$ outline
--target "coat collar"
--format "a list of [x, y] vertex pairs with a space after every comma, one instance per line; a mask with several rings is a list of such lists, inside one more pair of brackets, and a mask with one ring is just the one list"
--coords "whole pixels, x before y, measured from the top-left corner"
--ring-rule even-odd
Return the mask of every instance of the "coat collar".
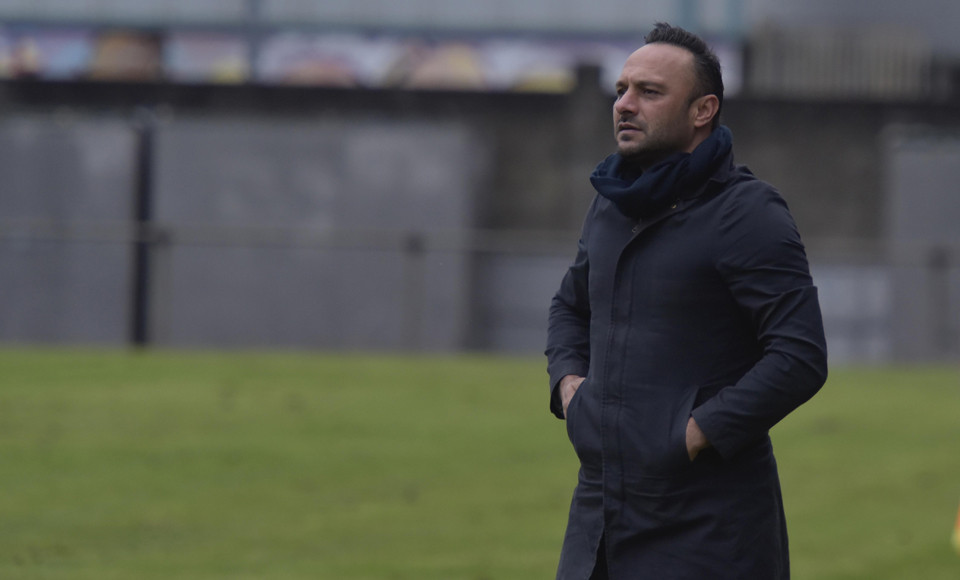
[[734, 176], [736, 172], [736, 168], [734, 164], [734, 157], [732, 149], [726, 156], [712, 176], [702, 185], [697, 189], [687, 196], [680, 198], [680, 201], [691, 200], [702, 196], [715, 190], [719, 184], [724, 184], [731, 180]]
[[677, 201], [655, 215], [639, 221], [633, 231], [635, 237], [653, 225], [685, 209], [696, 202], [699, 198], [713, 195], [721, 189], [723, 185], [735, 177], [736, 170], [732, 149], [715, 172], [705, 183], [688, 195], [678, 198]]

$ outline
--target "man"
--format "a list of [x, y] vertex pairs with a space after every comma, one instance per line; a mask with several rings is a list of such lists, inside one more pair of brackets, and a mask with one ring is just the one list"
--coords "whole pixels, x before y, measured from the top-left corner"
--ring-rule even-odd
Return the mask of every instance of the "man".
[[817, 392], [827, 378], [826, 349], [816, 289], [811, 282], [804, 247], [785, 203], [774, 189], [732, 161], [732, 133], [718, 122], [724, 93], [718, 60], [701, 39], [681, 29], [659, 23], [624, 64], [612, 113], [618, 152], [601, 162], [590, 179], [598, 193], [587, 214], [576, 257], [551, 304], [547, 350], [552, 412], [567, 421], [567, 431], [581, 464], [560, 560], [557, 579], [669, 580], [778, 579], [789, 578], [787, 540], [778, 475], [767, 430]]

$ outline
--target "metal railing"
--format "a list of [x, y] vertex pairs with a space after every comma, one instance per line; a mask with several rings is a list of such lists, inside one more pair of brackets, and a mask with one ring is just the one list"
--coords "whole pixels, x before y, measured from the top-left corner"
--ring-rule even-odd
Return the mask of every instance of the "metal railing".
[[[383, 261], [364, 261], [379, 254], [398, 264], [399, 278], [370, 282], [373, 293], [381, 283], [384, 295], [396, 295], [398, 325], [410, 330], [435, 307], [436, 296], [427, 298], [432, 269], [438, 264], [459, 264], [453, 288], [467, 295], [455, 298], [469, 310], [462, 340], [449, 343], [448, 348], [484, 348], [533, 352], [541, 349], [548, 301], [574, 251], [577, 232], [455, 230], [431, 232], [372, 229], [327, 229], [122, 222], [62, 222], [47, 220], [0, 220], [0, 258], [17, 248], [53, 243], [63, 249], [93, 245], [121, 245], [129, 248], [144, 247], [153, 259], [175, 250], [181, 256], [200, 251], [270, 250], [277, 259], [304, 251], [319, 257], [345, 253], [359, 258], [317, 273], [319, 279], [343, 277], [342, 268], [368, 268]], [[836, 240], [810, 244], [809, 250], [815, 282], [818, 286], [833, 362], [878, 362], [917, 358], [954, 359], [960, 354], [960, 246], [937, 244], [885, 244]], [[178, 298], [169, 295], [151, 296], [158, 283], [155, 273], [147, 273], [145, 297], [108, 307], [129, 309], [129, 320], [142, 320], [141, 335], [132, 330], [127, 339], [134, 344], [151, 344], [152, 313], [168, 311], [174, 306], [153, 303]], [[330, 308], [347, 312], [362, 311], [366, 305], [348, 294]], [[396, 343], [397, 348], [420, 349], [419, 331], [410, 331]], [[133, 260], [116, 269], [117, 275], [135, 278]], [[166, 268], [159, 276], [190, 276], [185, 270]], [[305, 307], [303, 303], [277, 306], [294, 310]], [[496, 336], [526, 336], [511, 342]], [[255, 296], [240, 302], [255, 305]], [[180, 280], [189, 288], [194, 280]], [[339, 346], [329, 341], [321, 346]]]

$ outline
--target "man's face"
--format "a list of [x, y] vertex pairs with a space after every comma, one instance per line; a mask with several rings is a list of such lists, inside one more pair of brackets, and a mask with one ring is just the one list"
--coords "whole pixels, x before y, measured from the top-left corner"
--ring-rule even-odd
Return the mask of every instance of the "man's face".
[[694, 108], [691, 103], [696, 84], [692, 54], [684, 48], [664, 43], [652, 43], [641, 47], [628, 58], [616, 86], [618, 97], [613, 108], [615, 136], [620, 154], [643, 167], [647, 167], [673, 153], [692, 150], [694, 141]]

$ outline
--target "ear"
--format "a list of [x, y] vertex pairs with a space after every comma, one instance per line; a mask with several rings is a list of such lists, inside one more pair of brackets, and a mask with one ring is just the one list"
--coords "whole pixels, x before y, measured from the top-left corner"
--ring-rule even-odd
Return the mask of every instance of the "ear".
[[695, 128], [701, 128], [710, 124], [718, 112], [719, 108], [719, 99], [713, 94], [703, 96], [695, 100], [691, 105], [691, 113]]

